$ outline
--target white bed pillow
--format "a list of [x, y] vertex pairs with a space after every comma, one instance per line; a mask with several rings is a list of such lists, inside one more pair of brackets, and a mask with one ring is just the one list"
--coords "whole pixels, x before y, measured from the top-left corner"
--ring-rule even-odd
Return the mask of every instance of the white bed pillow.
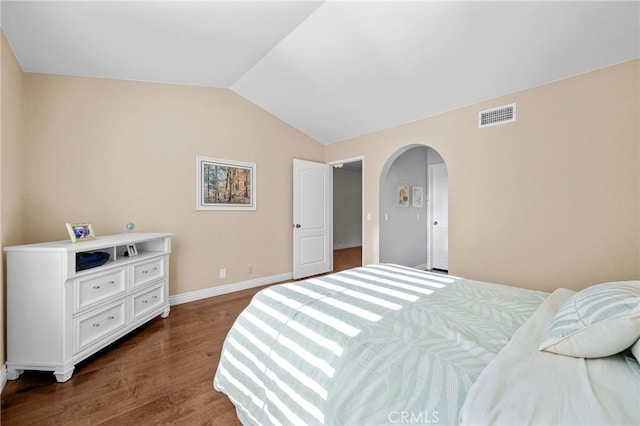
[[550, 325], [544, 340], [540, 345], [538, 349], [558, 354], [584, 358], [594, 358], [608, 356], [619, 353], [634, 344], [640, 338], [640, 281], [625, 281], [599, 284], [587, 288], [573, 295], [565, 301]]

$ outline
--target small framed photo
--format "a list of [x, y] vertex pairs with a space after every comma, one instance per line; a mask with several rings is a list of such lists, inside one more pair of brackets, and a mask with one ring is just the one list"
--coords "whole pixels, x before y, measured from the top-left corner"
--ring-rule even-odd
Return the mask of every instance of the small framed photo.
[[73, 243], [92, 240], [95, 240], [96, 238], [94, 231], [90, 223], [65, 223], [70, 237]]
[[137, 256], [138, 254], [137, 248], [135, 244], [133, 243], [126, 245], [127, 251], [127, 256], [130, 257]]
[[417, 208], [423, 207], [424, 201], [424, 192], [423, 187], [419, 186], [412, 186], [412, 206], [415, 207], [419, 207]]
[[396, 195], [397, 205], [403, 207], [405, 207], [409, 205], [410, 200], [409, 185], [405, 184], [397, 184], [396, 191]]

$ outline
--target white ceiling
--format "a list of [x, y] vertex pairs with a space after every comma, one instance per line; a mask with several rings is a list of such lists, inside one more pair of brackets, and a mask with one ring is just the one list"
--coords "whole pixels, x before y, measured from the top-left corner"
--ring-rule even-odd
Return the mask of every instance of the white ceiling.
[[229, 88], [325, 145], [603, 67], [640, 56], [640, 1], [567, 2], [411, 1], [253, 1], [1, 1], [1, 25], [24, 71]]

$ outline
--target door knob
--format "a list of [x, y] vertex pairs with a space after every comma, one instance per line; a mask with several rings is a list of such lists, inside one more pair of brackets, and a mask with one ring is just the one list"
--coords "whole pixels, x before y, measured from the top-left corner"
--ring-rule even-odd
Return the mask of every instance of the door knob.
[[302, 226], [299, 224], [295, 224], [295, 226], [294, 224], [295, 228], [299, 228]]

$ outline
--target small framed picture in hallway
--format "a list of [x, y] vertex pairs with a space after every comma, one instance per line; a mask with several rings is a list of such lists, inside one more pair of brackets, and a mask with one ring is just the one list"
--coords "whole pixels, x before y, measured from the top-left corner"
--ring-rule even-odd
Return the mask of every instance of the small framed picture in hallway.
[[419, 186], [412, 186], [412, 206], [420, 208], [423, 207], [424, 202], [423, 199], [424, 190], [423, 187]]
[[397, 187], [397, 205], [403, 207], [409, 206], [410, 198], [410, 186], [406, 184], [398, 184]]

